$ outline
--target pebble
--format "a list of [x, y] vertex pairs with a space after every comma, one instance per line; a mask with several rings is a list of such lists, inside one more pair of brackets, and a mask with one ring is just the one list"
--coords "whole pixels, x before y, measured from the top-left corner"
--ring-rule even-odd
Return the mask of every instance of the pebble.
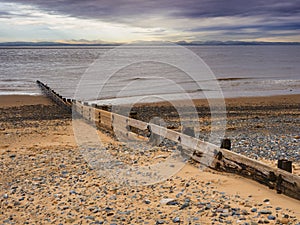
[[180, 210], [184, 209], [188, 207], [189, 207], [190, 203], [189, 205], [189, 202], [185, 202], [182, 206], [181, 204]]
[[257, 208], [253, 208], [252, 207], [251, 212], [257, 212]]
[[86, 216], [85, 219], [90, 220], [95, 220], [95, 217], [93, 216]]
[[270, 220], [275, 220], [277, 218], [275, 216], [271, 215], [270, 214], [267, 218]]
[[273, 213], [269, 210], [266, 210], [264, 209], [258, 212], [261, 214], [271, 214]]
[[178, 204], [176, 200], [171, 198], [164, 198], [160, 200], [160, 204], [167, 205], [173, 205]]
[[71, 190], [69, 193], [71, 194], [69, 195], [73, 194], [77, 194], [75, 190]]
[[145, 204], [150, 204], [152, 202], [148, 199], [146, 199], [144, 200]]
[[173, 220], [173, 223], [180, 223], [181, 221], [179, 217], [174, 217], [176, 218], [173, 218], [172, 222]]
[[11, 154], [9, 157], [12, 159], [13, 159], [17, 156], [15, 154]]

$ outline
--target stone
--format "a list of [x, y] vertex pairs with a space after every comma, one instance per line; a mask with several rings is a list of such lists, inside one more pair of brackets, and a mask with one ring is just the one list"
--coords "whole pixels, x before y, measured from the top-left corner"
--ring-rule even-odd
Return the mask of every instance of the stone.
[[175, 201], [176, 203], [177, 204], [178, 204], [176, 200], [171, 198], [164, 198], [160, 200], [160, 204], [167, 205], [174, 205]]
[[275, 220], [277, 218], [275, 216], [271, 215], [270, 214], [267, 218], [270, 220]]
[[86, 216], [85, 219], [90, 220], [95, 220], [95, 217], [93, 216]]
[[189, 207], [190, 203], [189, 205], [189, 202], [185, 202], [182, 206], [181, 204], [180, 210], [184, 209], [188, 207]]
[[180, 192], [177, 194], [176, 193], [176, 198], [178, 198], [184, 193]]
[[77, 194], [75, 190], [71, 190], [69, 193], [71, 194], [69, 195], [73, 194]]
[[257, 212], [257, 208], [253, 208], [252, 207], [251, 212]]
[[248, 211], [246, 210], [242, 210], [242, 215], [249, 215]]
[[173, 223], [180, 223], [180, 218], [178, 217], [174, 217], [176, 218], [173, 218], [172, 222], [173, 220]]
[[152, 202], [148, 199], [145, 199], [144, 202], [146, 204], [150, 204]]
[[264, 209], [258, 212], [261, 214], [271, 214], [273, 213], [269, 210], [266, 210]]

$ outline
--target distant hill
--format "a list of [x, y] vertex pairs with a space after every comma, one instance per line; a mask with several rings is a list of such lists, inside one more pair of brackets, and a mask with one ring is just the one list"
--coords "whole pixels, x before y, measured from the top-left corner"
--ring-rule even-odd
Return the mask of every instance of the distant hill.
[[75, 44], [73, 43], [52, 42], [2, 42], [1, 44], [0, 42], [0, 46], [5, 47], [19, 47], [23, 46], [28, 47], [40, 47], [44, 46], [45, 47], [49, 47], [54, 46], [52, 47], [59, 46], [80, 46], [115, 46], [120, 44], [108, 43], [103, 44], [103, 43], [95, 44], [87, 43], [89, 44], [78, 43]]
[[[89, 47], [98, 46], [117, 46], [122, 44], [120, 43], [74, 43], [52, 42], [23, 42], [19, 41], [21, 42], [4, 42], [0, 43], [0, 47], [23, 47], [50, 47], [77, 46], [91, 46]], [[190, 46], [207, 46], [211, 45], [215, 46], [219, 46], [226, 45], [224, 46], [237, 45], [300, 45], [300, 42], [260, 42], [252, 41], [254, 42], [234, 41], [193, 41], [189, 42], [185, 41], [178, 41], [172, 43], [185, 46], [189, 45]]]
[[175, 43], [179, 45], [300, 45], [300, 42], [259, 42], [255, 41], [251, 42], [239, 41], [193, 41], [189, 42], [183, 41], [179, 41]]

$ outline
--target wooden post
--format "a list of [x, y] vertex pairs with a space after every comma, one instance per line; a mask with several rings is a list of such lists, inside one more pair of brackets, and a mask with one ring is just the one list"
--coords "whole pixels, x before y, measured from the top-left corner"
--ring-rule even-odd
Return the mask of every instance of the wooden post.
[[278, 168], [286, 171], [292, 173], [292, 161], [291, 161], [284, 159], [279, 159], [278, 162], [277, 167], [278, 165]]
[[226, 150], [231, 150], [231, 140], [227, 138], [226, 139], [222, 139], [221, 142], [221, 148], [228, 149]]
[[129, 117], [135, 119], [137, 119], [137, 112], [135, 111], [130, 111]]
[[[137, 112], [135, 111], [130, 111], [129, 118], [137, 119]], [[138, 129], [134, 127], [130, 126], [129, 127], [129, 131], [136, 133], [138, 133]]]
[[153, 145], [153, 146], [157, 146], [161, 143], [161, 139], [160, 135], [153, 133], [150, 125], [147, 126], [147, 127], [149, 134], [149, 143]]

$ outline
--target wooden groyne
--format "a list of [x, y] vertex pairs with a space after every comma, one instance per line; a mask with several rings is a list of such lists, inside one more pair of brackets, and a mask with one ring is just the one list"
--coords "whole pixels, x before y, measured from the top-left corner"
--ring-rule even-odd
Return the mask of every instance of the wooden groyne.
[[71, 112], [72, 110], [72, 100], [70, 99], [64, 98], [49, 87], [45, 84], [38, 80], [36, 82], [41, 89], [43, 93], [44, 94], [57, 104], [69, 111]]
[[[118, 132], [128, 136], [137, 135], [141, 133], [147, 133], [149, 140], [154, 137], [161, 137], [168, 139], [177, 143], [183, 147], [184, 154], [189, 156], [196, 161], [218, 171], [223, 171], [240, 175], [256, 181], [265, 185], [272, 189], [276, 189], [277, 193], [281, 193], [294, 198], [300, 200], [300, 177], [296, 175], [281, 169], [272, 167], [259, 161], [247, 157], [217, 146], [213, 144], [203, 141], [182, 133], [151, 123], [149, 123], [108, 111], [106, 106], [95, 106], [97, 105], [90, 106], [86, 103], [84, 103], [74, 100], [66, 99], [53, 91], [46, 85], [39, 81], [37, 82], [47, 96], [60, 105], [69, 110], [73, 110], [85, 119], [98, 127], [103, 128], [113, 133]], [[207, 165], [207, 159], [211, 159]]]

